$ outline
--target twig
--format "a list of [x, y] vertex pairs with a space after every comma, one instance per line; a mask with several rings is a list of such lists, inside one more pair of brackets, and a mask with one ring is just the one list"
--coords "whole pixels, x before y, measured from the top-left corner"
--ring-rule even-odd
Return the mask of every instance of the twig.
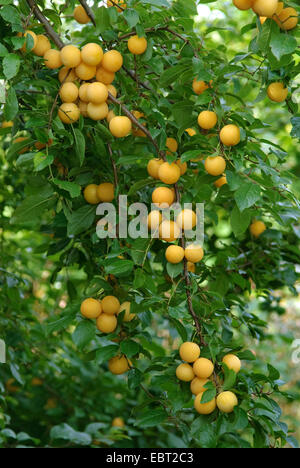
[[42, 23], [48, 35], [53, 41], [59, 49], [63, 48], [64, 44], [59, 36], [54, 30], [42, 12], [36, 4], [34, 0], [27, 0], [28, 6], [32, 9], [34, 14], [38, 20]]
[[121, 108], [123, 112], [132, 122], [137, 127], [144, 132], [147, 137], [151, 142], [155, 148], [157, 152], [158, 155], [163, 158], [165, 157], [165, 154], [162, 150], [161, 152], [158, 145], [147, 128], [140, 123], [129, 110], [128, 110], [124, 104], [123, 104], [110, 93], [109, 94], [108, 92], [110, 101], [117, 105]]
[[[190, 289], [191, 287], [191, 283], [189, 274], [187, 266], [187, 261], [185, 257], [184, 259], [184, 271], [183, 275], [186, 287], [187, 304], [188, 306], [189, 312], [193, 319], [197, 332], [198, 336], [200, 340], [200, 344], [203, 346], [207, 346], [202, 334], [202, 328], [198, 318], [193, 308], [191, 293]], [[180, 203], [180, 194], [179, 189], [177, 184], [175, 184], [175, 191], [176, 195], [177, 203]], [[184, 250], [185, 248], [185, 240], [183, 236], [181, 238], [181, 246]]]
[[[128, 69], [123, 65], [122, 68], [130, 78], [132, 78], [135, 82], [137, 78], [135, 74], [133, 71]], [[139, 80], [139, 83], [144, 89], [152, 91], [151, 90], [151, 88], [145, 83]]]
[[113, 3], [111, 4], [122, 11], [126, 11], [124, 10], [126, 9], [119, 4], [112, 0], [110, 0], [110, 3]]
[[85, 0], [79, 0], [80, 2], [80, 3], [84, 9], [91, 20], [94, 26], [96, 26], [96, 21], [95, 16], [91, 8], [90, 8]]

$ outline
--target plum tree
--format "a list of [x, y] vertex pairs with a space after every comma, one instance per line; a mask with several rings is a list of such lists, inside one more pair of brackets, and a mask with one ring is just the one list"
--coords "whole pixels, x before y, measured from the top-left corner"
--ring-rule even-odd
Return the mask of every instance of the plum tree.
[[[68, 2], [4, 1], [0, 9], [0, 183], [0, 316], [0, 337], [6, 342], [7, 363], [0, 366], [0, 446], [127, 448], [153, 447], [220, 448], [260, 448], [296, 446], [297, 428], [295, 402], [300, 397], [288, 348], [292, 343], [288, 307], [299, 281], [299, 159], [298, 155], [299, 111], [297, 96], [299, 65], [298, 3], [273, 0], [234, 0], [230, 2], [195, 2], [152, 0], [144, 2]], [[106, 202], [115, 221], [99, 214]], [[203, 225], [202, 239], [191, 237]]]

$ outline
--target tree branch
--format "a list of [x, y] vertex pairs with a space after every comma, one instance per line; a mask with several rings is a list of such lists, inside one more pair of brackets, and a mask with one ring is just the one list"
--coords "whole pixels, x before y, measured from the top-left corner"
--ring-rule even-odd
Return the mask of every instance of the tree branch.
[[63, 48], [64, 44], [59, 36], [54, 30], [42, 12], [36, 4], [34, 0], [27, 0], [27, 3], [31, 9], [32, 9], [35, 16], [43, 25], [48, 35], [56, 45], [59, 49]]
[[91, 8], [90, 8], [85, 0], [79, 0], [80, 2], [80, 3], [84, 9], [91, 20], [94, 26], [96, 26], [96, 21], [95, 16]]
[[[123, 64], [122, 68], [130, 78], [132, 78], [135, 82], [137, 78], [135, 74], [132, 70], [127, 69]], [[152, 91], [151, 90], [151, 89], [148, 85], [143, 82], [139, 80], [139, 83], [144, 89]]]
[[142, 130], [153, 145], [155, 148], [159, 157], [164, 158], [165, 154], [162, 150], [161, 152], [158, 145], [147, 128], [140, 123], [131, 112], [127, 109], [125, 105], [123, 104], [110, 93], [109, 92], [109, 97], [110, 101], [119, 106], [122, 110], [125, 115], [131, 120], [133, 124], [141, 130]]
[[[195, 312], [193, 308], [191, 293], [190, 289], [191, 287], [191, 283], [189, 274], [187, 266], [187, 261], [185, 257], [184, 260], [184, 271], [183, 276], [185, 283], [186, 287], [186, 291], [187, 303], [189, 312], [193, 319], [201, 345], [203, 346], [207, 346], [202, 334], [202, 328], [198, 317]], [[180, 203], [180, 198], [181, 200], [178, 184], [175, 184], [175, 191], [176, 195], [177, 203]], [[185, 248], [185, 240], [183, 236], [181, 238], [181, 246], [184, 250]]]

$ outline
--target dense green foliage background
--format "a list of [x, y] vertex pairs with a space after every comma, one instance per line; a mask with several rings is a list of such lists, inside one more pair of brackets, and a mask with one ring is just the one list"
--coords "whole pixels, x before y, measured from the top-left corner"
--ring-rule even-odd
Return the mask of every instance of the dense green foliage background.
[[[240, 12], [228, 1], [208, 2], [201, 17], [193, 0], [129, 0], [126, 11], [118, 14], [115, 8], [94, 7], [97, 25], [80, 26], [70, 17], [76, 2], [46, 4], [44, 12], [64, 41], [78, 45], [99, 40], [108, 49], [116, 46], [122, 52], [126, 67], [134, 70], [134, 62], [120, 36], [134, 29], [141, 35], [145, 29], [167, 26], [190, 41], [186, 42], [166, 31], [149, 31], [147, 52], [137, 60], [137, 74], [151, 90], [142, 89], [122, 69], [115, 78], [120, 100], [130, 109], [144, 112], [149, 130], [163, 151], [167, 135], [179, 140], [179, 155], [189, 163], [189, 170], [179, 183], [183, 202], [205, 202], [205, 258], [191, 277], [194, 309], [200, 318], [207, 347], [202, 350], [202, 355], [219, 361], [226, 352], [233, 351], [243, 359], [243, 369], [237, 378], [227, 371], [223, 387], [236, 390], [240, 404], [232, 415], [197, 416], [193, 408], [189, 385], [177, 382], [174, 371], [179, 363], [178, 348], [183, 340], [197, 338], [187, 304], [181, 268], [166, 265], [163, 242], [146, 240], [99, 241], [95, 233], [95, 208], [85, 203], [80, 189], [93, 182], [115, 181], [107, 146], [110, 142], [118, 170], [118, 193], [128, 193], [130, 201], [150, 203], [153, 181], [147, 177], [146, 164], [156, 151], [148, 140], [131, 136], [116, 142], [105, 125], [87, 119], [67, 128], [56, 117], [49, 123], [51, 109], [59, 87], [56, 71], [48, 71], [38, 57], [18, 51], [22, 44], [15, 34], [24, 31], [24, 20], [39, 34], [44, 29], [31, 15], [26, 2], [0, 1], [0, 89], [2, 120], [15, 120], [13, 129], [1, 129], [0, 224], [0, 335], [7, 343], [7, 364], [0, 365], [0, 446], [189, 447], [247, 447], [296, 446], [299, 439], [299, 368], [291, 363], [292, 343], [297, 336], [299, 263], [300, 119], [297, 102], [299, 98], [299, 29], [284, 34], [271, 19], [261, 27], [252, 11]], [[242, 141], [236, 148], [224, 151], [228, 160], [227, 185], [216, 191], [213, 178], [205, 173], [202, 162], [191, 162], [197, 153], [206, 156], [220, 150], [217, 136], [210, 138], [200, 133], [191, 139], [183, 130], [196, 126], [198, 112], [212, 104], [222, 124], [232, 121], [242, 128]], [[139, 318], [126, 325], [120, 323], [117, 334], [102, 337], [93, 324], [81, 318], [79, 311], [81, 301], [88, 296], [99, 297], [107, 292], [129, 301]], [[110, 375], [106, 361], [121, 350], [134, 364], [127, 377]], [[288, 103], [274, 104], [266, 96], [267, 83], [283, 79], [290, 89]], [[46, 152], [31, 150], [19, 156], [22, 144], [13, 144], [14, 135], [30, 137], [30, 141], [55, 142]], [[269, 228], [258, 241], [251, 238], [248, 227], [254, 217], [262, 218]], [[193, 95], [191, 84], [194, 77], [213, 82], [213, 87], [200, 96]], [[113, 417], [122, 416], [126, 422], [125, 430], [110, 427]], [[69, 172], [62, 174], [55, 163], [57, 159]], [[122, 327], [121, 343], [113, 342]], [[299, 9], [294, 1], [285, 3]]]

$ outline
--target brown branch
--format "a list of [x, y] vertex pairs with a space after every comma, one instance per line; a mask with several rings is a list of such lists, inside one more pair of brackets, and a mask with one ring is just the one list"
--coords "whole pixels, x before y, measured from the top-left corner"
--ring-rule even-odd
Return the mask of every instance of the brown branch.
[[114, 158], [113, 159], [113, 154], [112, 149], [110, 144], [108, 142], [108, 146], [109, 154], [110, 158], [113, 169], [114, 177], [114, 184], [116, 188], [118, 185], [118, 177], [117, 170]]
[[91, 8], [90, 8], [85, 0], [79, 0], [80, 2], [80, 3], [91, 20], [94, 26], [96, 26], [96, 21], [95, 16]]
[[114, 6], [118, 9], [122, 10], [120, 11], [125, 11], [125, 8], [123, 7], [119, 4], [112, 0], [109, 1], [112, 3], [113, 7]]
[[[186, 291], [187, 303], [189, 312], [193, 319], [201, 345], [203, 346], [207, 346], [202, 334], [202, 328], [198, 317], [195, 312], [193, 307], [191, 293], [190, 289], [191, 287], [191, 283], [189, 274], [187, 266], [187, 261], [184, 257], [184, 271], [183, 276], [185, 283], [186, 287]], [[178, 184], [175, 184], [175, 190], [177, 203], [180, 203], [181, 198], [180, 195]], [[181, 247], [185, 250], [185, 240], [183, 234], [180, 241], [181, 243]]]
[[141, 130], [142, 130], [153, 145], [156, 149], [157, 153], [160, 157], [164, 158], [164, 152], [160, 150], [158, 145], [147, 128], [140, 123], [131, 112], [127, 109], [125, 105], [123, 104], [110, 93], [109, 94], [108, 92], [110, 101], [121, 108], [124, 114], [131, 120], [133, 124]]
[[35, 16], [43, 25], [45, 29], [47, 34], [53, 41], [60, 50], [64, 46], [64, 44], [59, 36], [54, 30], [42, 12], [36, 4], [34, 0], [27, 0], [28, 6], [32, 9]]
[[[159, 31], [164, 31], [169, 33], [182, 40], [187, 44], [191, 45], [194, 51], [196, 57], [198, 57], [196, 50], [194, 48], [191, 43], [189, 39], [186, 38], [180, 34], [166, 26], [162, 26], [157, 28], [153, 27], [144, 29], [146, 33], [149, 33]], [[137, 34], [134, 30], [133, 32], [127, 33], [119, 37], [118, 40], [122, 40], [135, 35]]]
[[[130, 78], [132, 78], [135, 82], [137, 78], [135, 74], [133, 71], [128, 69], [123, 65], [122, 68]], [[151, 90], [151, 88], [145, 83], [139, 80], [139, 83], [144, 89], [152, 91]]]

